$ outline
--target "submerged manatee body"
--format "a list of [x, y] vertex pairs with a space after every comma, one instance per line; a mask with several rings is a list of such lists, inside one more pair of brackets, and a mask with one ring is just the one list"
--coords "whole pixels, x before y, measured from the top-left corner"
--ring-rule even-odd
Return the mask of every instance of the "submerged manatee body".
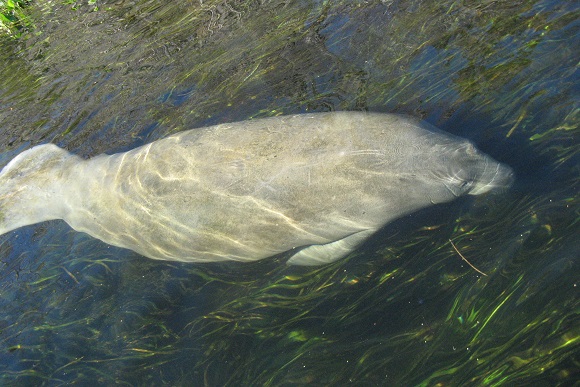
[[450, 201], [464, 194], [481, 194], [494, 188], [508, 186], [512, 178], [512, 170], [478, 151], [469, 141], [440, 131], [430, 125], [406, 116], [357, 112], [335, 112], [276, 117], [189, 130], [120, 154], [101, 155], [86, 161], [52, 144], [39, 145], [18, 155], [0, 172], [0, 233], [50, 219], [63, 219], [76, 230], [85, 232], [109, 244], [130, 249], [153, 259], [193, 262], [226, 261], [254, 261], [302, 246], [289, 260], [290, 264], [311, 265], [331, 262], [346, 255], [381, 227], [395, 219], [429, 205]]

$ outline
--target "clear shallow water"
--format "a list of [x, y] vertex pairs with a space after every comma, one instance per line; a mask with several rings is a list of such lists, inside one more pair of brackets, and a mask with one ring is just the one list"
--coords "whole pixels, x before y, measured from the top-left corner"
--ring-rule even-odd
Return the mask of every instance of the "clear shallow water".
[[[346, 261], [317, 269], [285, 268], [281, 258], [253, 264], [185, 265], [152, 261], [72, 231], [62, 222], [51, 222], [11, 232], [0, 239], [0, 366], [3, 384], [31, 385], [77, 383], [90, 384], [299, 385], [303, 384], [410, 385], [564, 385], [578, 378], [578, 105], [578, 8], [573, 2], [547, 1], [478, 3], [470, 6], [452, 2], [318, 2], [314, 1], [180, 2], [127, 1], [66, 4], [37, 1], [25, 8], [31, 23], [18, 39], [6, 34], [0, 41], [2, 81], [0, 88], [0, 166], [29, 146], [50, 141], [84, 156], [123, 151], [177, 131], [222, 122], [305, 111], [347, 110], [394, 111], [422, 117], [446, 131], [472, 139], [485, 152], [515, 168], [518, 180], [512, 190], [500, 196], [475, 198], [423, 211], [388, 227]], [[449, 244], [449, 239], [488, 276], [480, 276], [464, 263]]]

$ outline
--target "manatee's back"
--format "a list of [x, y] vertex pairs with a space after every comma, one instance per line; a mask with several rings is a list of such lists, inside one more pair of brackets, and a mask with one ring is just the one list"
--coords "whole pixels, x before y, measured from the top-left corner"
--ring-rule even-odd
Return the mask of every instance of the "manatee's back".
[[183, 132], [123, 154], [95, 158], [78, 170], [78, 176], [93, 176], [89, 182], [85, 181], [70, 202], [82, 203], [78, 212], [73, 211], [67, 220], [75, 229], [87, 232], [109, 243], [130, 248], [152, 258], [179, 260], [213, 261], [226, 259], [255, 260], [307, 244], [328, 242], [362, 229], [376, 228], [385, 222], [385, 212], [363, 210], [384, 207], [384, 184], [380, 179], [386, 167], [392, 169], [405, 164], [399, 162], [401, 147], [391, 145], [408, 142], [411, 137], [420, 135], [407, 118], [393, 115], [358, 113], [322, 113], [316, 114], [281, 117], [222, 125]]
[[[321, 239], [334, 239], [339, 234], [361, 228], [375, 227], [384, 222], [384, 214], [361, 214], [361, 208], [376, 208], [384, 205], [384, 198], [386, 190], [385, 181], [396, 175], [408, 174], [420, 167], [413, 159], [420, 159], [420, 152], [409, 156], [409, 146], [417, 146], [431, 133], [418, 126], [418, 121], [406, 116], [357, 112], [333, 112], [280, 117], [224, 125], [203, 129], [201, 134], [194, 129], [167, 140], [180, 142], [170, 146], [181, 160], [172, 175], [188, 170], [187, 176], [196, 175], [195, 187], [202, 202], [218, 197], [221, 204], [228, 202], [227, 206], [222, 207], [224, 216], [233, 220], [236, 229], [240, 219], [234, 209], [246, 205], [251, 206], [251, 219], [259, 219], [259, 214], [275, 214], [275, 220], [263, 222], [265, 228], [271, 228], [272, 224], [280, 224], [280, 219], [304, 230], [310, 239], [314, 233]], [[228, 223], [227, 219], [214, 219], [206, 222]], [[402, 187], [392, 187], [395, 193]], [[217, 210], [209, 216], [216, 216]]]

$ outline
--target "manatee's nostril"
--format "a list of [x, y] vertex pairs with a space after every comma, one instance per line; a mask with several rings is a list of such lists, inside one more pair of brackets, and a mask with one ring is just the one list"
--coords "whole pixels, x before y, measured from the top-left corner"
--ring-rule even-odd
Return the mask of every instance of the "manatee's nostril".
[[508, 188], [514, 183], [515, 179], [515, 175], [513, 171], [510, 167], [501, 164], [500, 167], [497, 172], [497, 183], [496, 183], [498, 187], [507, 188]]

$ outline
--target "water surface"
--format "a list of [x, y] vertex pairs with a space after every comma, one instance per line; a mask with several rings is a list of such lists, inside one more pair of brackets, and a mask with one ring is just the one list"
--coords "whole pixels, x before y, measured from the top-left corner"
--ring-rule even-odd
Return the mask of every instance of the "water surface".
[[[131, 252], [105, 245], [56, 221], [23, 228], [0, 237], [0, 380], [7, 385], [115, 384], [130, 385], [457, 385], [567, 385], [578, 379], [578, 284], [579, 228], [578, 59], [580, 6], [571, 1], [471, 2], [441, 1], [78, 1], [37, 1], [23, 4], [18, 25], [0, 31], [0, 166], [32, 145], [51, 142], [85, 157], [127, 150], [175, 132], [216, 123], [309, 111], [356, 110], [405, 113], [423, 118], [442, 129], [473, 140], [480, 149], [516, 169], [517, 181], [511, 190], [500, 195], [471, 198], [426, 210], [390, 225], [348, 259], [321, 268], [287, 268], [282, 257], [251, 264], [191, 265], [152, 261]], [[480, 275], [464, 262], [449, 242], [450, 238], [465, 257], [488, 275]]]

